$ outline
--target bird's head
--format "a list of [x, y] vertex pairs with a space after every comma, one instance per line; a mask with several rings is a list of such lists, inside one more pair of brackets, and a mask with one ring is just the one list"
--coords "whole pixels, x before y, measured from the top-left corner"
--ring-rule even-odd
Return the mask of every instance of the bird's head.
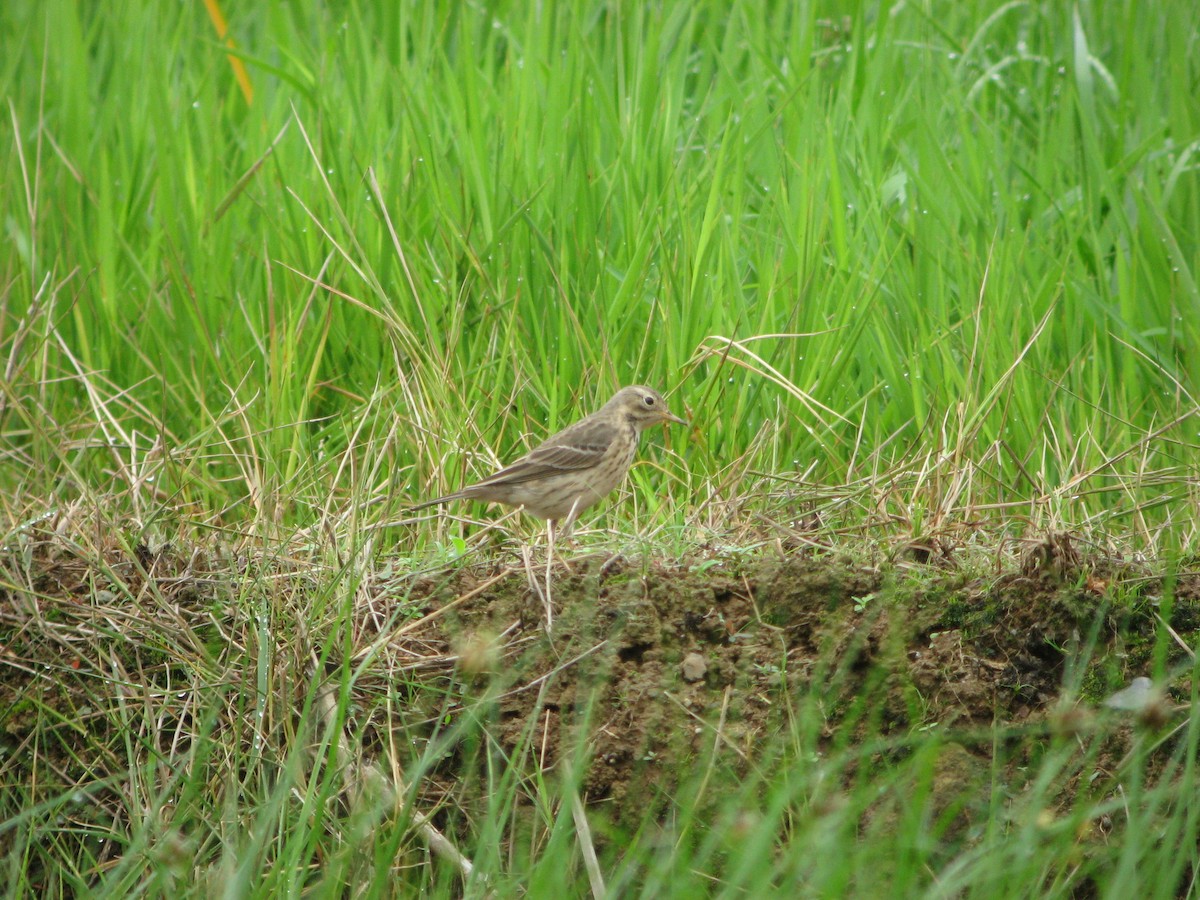
[[625, 418], [639, 431], [656, 424], [667, 422], [687, 424], [685, 420], [671, 413], [661, 394], [649, 387], [636, 385], [623, 388], [605, 405]]

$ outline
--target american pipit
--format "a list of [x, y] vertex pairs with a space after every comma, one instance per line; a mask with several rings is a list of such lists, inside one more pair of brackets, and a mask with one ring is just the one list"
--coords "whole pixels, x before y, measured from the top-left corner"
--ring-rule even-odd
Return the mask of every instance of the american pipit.
[[549, 520], [552, 530], [560, 523], [563, 535], [568, 535], [577, 516], [598, 502], [622, 481], [633, 460], [641, 432], [651, 425], [666, 422], [686, 424], [685, 420], [672, 414], [658, 391], [642, 386], [630, 386], [621, 389], [601, 409], [555, 434], [525, 456], [487, 478], [453, 493], [416, 505], [414, 510], [462, 498], [522, 507], [534, 517]]

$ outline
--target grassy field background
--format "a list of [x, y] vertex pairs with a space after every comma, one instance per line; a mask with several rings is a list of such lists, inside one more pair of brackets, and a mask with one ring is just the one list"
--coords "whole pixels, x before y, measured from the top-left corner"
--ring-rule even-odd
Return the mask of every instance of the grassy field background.
[[[1065, 529], [1110, 552], [1178, 563], [1194, 558], [1200, 509], [1197, 385], [1200, 336], [1200, 37], [1191, 3], [1080, 3], [396, 3], [226, 5], [232, 50], [199, 4], [46, 2], [0, 7], [0, 139], [0, 523], [7, 555], [45, 521], [83, 548], [200, 545], [315, 572], [307, 601], [240, 592], [263, 692], [277, 675], [261, 629], [284, 645], [301, 621], [339, 633], [367, 566], [403, 570], [489, 555], [493, 535], [453, 518], [407, 515], [405, 506], [484, 474], [633, 382], [658, 386], [693, 427], [650, 437], [628, 494], [585, 519], [584, 543], [690, 556], [814, 531], [835, 546], [944, 540], [1017, 555], [1022, 540]], [[232, 897], [325, 883], [296, 873], [333, 853], [328, 885], [350, 872], [387, 873], [413, 822], [360, 809], [332, 827], [311, 817], [337, 778], [301, 779], [300, 752], [284, 751], [280, 772], [171, 831], [188, 851]], [[112, 889], [153, 894], [194, 878], [145, 819], [112, 831], [128, 844], [117, 867], [83, 840], [36, 850], [67, 797], [8, 782], [1, 817], [11, 883], [29, 891], [56, 865], [55, 890]], [[763, 778], [744, 790], [779, 799], [760, 834], [732, 813], [693, 864], [636, 841], [616, 884], [664, 884], [724, 859], [745, 833], [744, 862], [721, 864], [723, 890], [778, 888], [779, 821], [791, 839], [817, 840], [789, 817], [798, 787]], [[472, 854], [529, 889], [583, 890], [587, 878], [571, 866], [569, 795], [546, 788], [567, 811], [519, 853], [502, 850], [511, 800], [499, 801]], [[920, 851], [897, 861], [899, 891], [992, 889], [1006, 877], [1068, 890], [1043, 867], [1074, 840], [1064, 825], [1056, 843], [1031, 824], [1009, 857], [966, 857], [947, 882], [932, 882]], [[880, 850], [868, 843], [829, 865], [818, 892], [858, 883]], [[213, 739], [192, 748], [254, 769], [258, 750]], [[327, 771], [350, 706], [345, 689], [325, 738]], [[198, 802], [210, 757], [171, 785]], [[1118, 896], [1149, 843], [1134, 845], [1108, 885]], [[446, 869], [396, 883], [453, 891]], [[364, 863], [349, 848], [370, 831], [376, 856]], [[152, 784], [141, 750], [124, 759]], [[1178, 870], [1168, 869], [1158, 896], [1177, 891]], [[291, 864], [294, 882], [273, 873], [267, 859]]]
[[53, 4], [7, 5], [6, 97], [4, 318], [6, 435], [13, 449], [5, 479], [44, 499], [46, 486], [129, 488], [222, 521], [299, 527], [372, 498], [387, 509], [459, 485], [635, 381], [660, 385], [696, 423], [654, 478], [680, 519], [696, 501], [737, 496], [751, 473], [843, 486], [907, 463], [925, 478], [900, 478], [888, 511], [920, 530], [945, 510], [1007, 505], [1006, 519], [1099, 523], [1141, 542], [1190, 547], [1197, 504], [1185, 476], [1196, 468], [1195, 354], [1198, 335], [1195, 27], [1186, 3], [1170, 3], [1148, 18], [1135, 5], [737, 5], [462, 7], [445, 15], [396, 3], [241, 11], [232, 31], [255, 93], [249, 105], [202, 10], [124, 6], [96, 10]]

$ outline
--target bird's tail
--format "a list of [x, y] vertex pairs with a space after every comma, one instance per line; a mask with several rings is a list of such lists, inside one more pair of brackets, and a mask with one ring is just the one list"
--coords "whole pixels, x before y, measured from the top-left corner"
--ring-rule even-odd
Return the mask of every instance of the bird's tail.
[[452, 501], [466, 498], [467, 494], [463, 491], [459, 491], [433, 499], [421, 502], [406, 508], [411, 512], [446, 503]]

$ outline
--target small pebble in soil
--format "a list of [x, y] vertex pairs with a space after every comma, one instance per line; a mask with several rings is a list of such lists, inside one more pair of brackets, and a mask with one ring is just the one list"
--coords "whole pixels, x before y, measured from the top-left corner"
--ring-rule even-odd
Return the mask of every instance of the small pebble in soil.
[[696, 652], [692, 652], [685, 657], [682, 663], [682, 674], [685, 681], [690, 682], [697, 682], [703, 679], [707, 671], [707, 663], [704, 657], [700, 654]]

